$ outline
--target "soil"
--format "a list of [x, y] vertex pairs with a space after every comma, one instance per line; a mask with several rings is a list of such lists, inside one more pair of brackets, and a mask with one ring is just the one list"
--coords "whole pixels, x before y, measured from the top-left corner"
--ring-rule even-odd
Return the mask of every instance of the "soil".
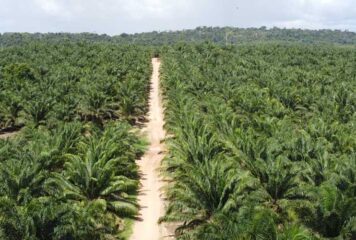
[[151, 86], [149, 104], [148, 122], [146, 124], [143, 130], [147, 137], [150, 144], [149, 148], [141, 159], [137, 161], [141, 175], [141, 187], [138, 198], [138, 202], [140, 206], [140, 210], [138, 218], [133, 227], [133, 234], [129, 240], [150, 240], [173, 239], [172, 232], [167, 225], [158, 223], [159, 218], [163, 216], [165, 211], [165, 202], [162, 190], [164, 183], [159, 175], [159, 168], [164, 157], [165, 149], [164, 143], [161, 141], [165, 139], [166, 133], [164, 129], [164, 124], [163, 109], [160, 92], [160, 82], [159, 77], [160, 61], [157, 57], [152, 59], [153, 71], [151, 81]]
[[0, 139], [6, 139], [14, 136], [19, 132], [7, 132], [5, 133], [1, 133], [0, 135]]

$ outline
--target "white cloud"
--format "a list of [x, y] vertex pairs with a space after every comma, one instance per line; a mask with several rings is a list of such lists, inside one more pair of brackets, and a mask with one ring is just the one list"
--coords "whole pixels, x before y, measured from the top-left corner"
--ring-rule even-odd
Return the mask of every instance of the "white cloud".
[[185, 9], [192, 2], [184, 0], [179, 1], [171, 0], [132, 0], [123, 5], [123, 9], [127, 12], [129, 16], [135, 19], [142, 19], [146, 17], [157, 18], [168, 18], [173, 16]]
[[231, 0], [0, 0], [0, 32], [13, 31], [45, 32], [50, 31], [68, 31], [72, 32], [93, 31], [101, 33], [118, 34], [122, 32], [136, 32], [156, 30], [185, 29], [203, 25], [208, 26], [217, 26], [258, 27], [263, 25], [268, 26], [311, 28], [335, 28], [348, 29], [356, 31], [356, 7], [355, 0]]
[[62, 11], [62, 7], [60, 5], [58, 1], [54, 0], [35, 0], [35, 4], [36, 4], [47, 13], [52, 14], [57, 14], [61, 12]]
[[304, 28], [302, 27], [313, 28], [334, 28], [351, 29], [356, 30], [356, 26], [351, 23], [356, 21], [356, 6], [353, 0], [297, 0], [296, 9], [298, 10], [297, 14], [298, 18], [293, 20], [286, 21], [285, 23], [286, 27], [297, 27]]

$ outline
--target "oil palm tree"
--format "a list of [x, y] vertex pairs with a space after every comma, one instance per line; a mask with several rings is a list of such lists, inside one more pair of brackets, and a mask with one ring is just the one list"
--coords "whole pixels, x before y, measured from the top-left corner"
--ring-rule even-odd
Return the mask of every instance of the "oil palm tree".
[[[113, 104], [117, 106], [117, 112], [116, 114], [119, 118], [126, 119], [130, 122], [135, 121], [134, 117], [142, 116], [146, 112], [147, 106], [145, 100], [148, 97], [147, 92], [150, 90], [144, 87], [146, 85], [134, 80], [132, 76], [128, 76], [128, 79], [119, 83], [117, 89], [118, 94], [117, 97], [117, 103]], [[138, 91], [145, 93], [143, 94], [138, 94]]]
[[352, 239], [352, 236], [355, 236], [355, 223], [356, 206], [355, 197], [348, 196], [335, 186], [329, 183], [324, 183], [318, 190], [319, 201], [317, 201], [315, 211], [313, 217], [312, 227], [317, 231], [323, 236], [327, 238], [341, 237], [343, 234], [346, 238], [343, 239]]
[[15, 126], [19, 124], [19, 116], [20, 112], [23, 108], [23, 103], [21, 103], [22, 100], [20, 96], [16, 94], [14, 94], [8, 91], [3, 91], [1, 95], [2, 95], [0, 105], [0, 115], [2, 119], [0, 123], [0, 128], [8, 128], [17, 127]]
[[[135, 138], [133, 138], [133, 133], [127, 133], [120, 134], [119, 131], [128, 131], [127, 126], [108, 127], [103, 135], [93, 135], [86, 140], [79, 143], [80, 147], [79, 153], [75, 154], [67, 154], [63, 173], [54, 174], [54, 179], [48, 184], [60, 189], [59, 193], [65, 199], [80, 201], [92, 201], [97, 199], [101, 199], [105, 201], [108, 210], [121, 217], [134, 216], [137, 210], [134, 196], [138, 188], [137, 171], [134, 161], [136, 155], [140, 150], [133, 148], [137, 143]], [[134, 152], [125, 156], [123, 151], [130, 151]], [[112, 137], [115, 133], [123, 138]]]
[[45, 124], [49, 117], [52, 112], [53, 107], [55, 103], [55, 101], [52, 96], [42, 95], [42, 93], [38, 93], [37, 95], [31, 97], [35, 99], [37, 99], [33, 102], [28, 102], [24, 107], [24, 111], [25, 117], [29, 122], [33, 124], [37, 127], [37, 126]]
[[103, 127], [104, 121], [105, 119], [109, 119], [115, 116], [110, 106], [110, 102], [108, 97], [102, 92], [98, 91], [98, 87], [88, 85], [85, 90], [86, 94], [83, 97], [79, 106], [78, 113], [82, 120], [87, 121], [91, 121], [98, 125], [98, 126]]
[[41, 196], [44, 192], [44, 183], [48, 175], [48, 173], [44, 168], [41, 162], [34, 156], [30, 154], [26, 153], [17, 154], [16, 158], [7, 160], [2, 163], [0, 169], [0, 176], [1, 180], [0, 195], [5, 196], [13, 200], [19, 204], [27, 203], [29, 201], [34, 197]]
[[173, 173], [173, 178], [174, 182], [167, 190], [168, 199], [171, 200], [167, 210], [167, 215], [160, 220], [163, 221], [169, 221], [184, 222], [175, 232], [178, 236], [187, 230], [191, 230], [198, 226], [208, 223], [216, 214], [229, 212], [237, 209], [241, 206], [244, 199], [243, 191], [246, 195], [256, 187], [256, 181], [246, 172], [241, 172], [237, 171], [232, 162], [227, 162], [220, 157], [215, 159], [207, 159], [199, 163], [191, 163], [187, 162], [180, 165], [180, 169]]

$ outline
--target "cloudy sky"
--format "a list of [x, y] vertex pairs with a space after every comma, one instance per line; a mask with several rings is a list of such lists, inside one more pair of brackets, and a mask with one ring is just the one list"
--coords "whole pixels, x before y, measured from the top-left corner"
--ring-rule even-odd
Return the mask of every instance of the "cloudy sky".
[[199, 26], [227, 26], [246, 27], [275, 26], [279, 27], [316, 29], [325, 28], [356, 31], [356, 0], [0, 0], [0, 32], [91, 32], [113, 34], [141, 32], [155, 30], [159, 31], [195, 28]]

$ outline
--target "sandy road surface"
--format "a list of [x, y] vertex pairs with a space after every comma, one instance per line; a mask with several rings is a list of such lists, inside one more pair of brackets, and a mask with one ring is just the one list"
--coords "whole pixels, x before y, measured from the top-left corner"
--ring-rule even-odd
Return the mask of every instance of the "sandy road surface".
[[11, 132], [7, 133], [4, 133], [0, 134], [0, 139], [6, 139], [14, 136], [18, 133], [16, 132]]
[[149, 148], [141, 159], [137, 161], [140, 171], [142, 175], [141, 180], [141, 186], [140, 193], [138, 197], [138, 202], [141, 206], [139, 217], [141, 219], [135, 222], [133, 228], [133, 234], [130, 239], [133, 240], [151, 240], [172, 239], [166, 227], [158, 224], [159, 218], [164, 215], [164, 201], [161, 189], [164, 183], [160, 180], [158, 169], [164, 156], [164, 146], [161, 142], [165, 137], [165, 131], [163, 127], [164, 123], [162, 105], [159, 88], [159, 75], [160, 61], [156, 58], [152, 58], [153, 71], [151, 81], [151, 87], [149, 105], [148, 122], [144, 130], [150, 142]]

